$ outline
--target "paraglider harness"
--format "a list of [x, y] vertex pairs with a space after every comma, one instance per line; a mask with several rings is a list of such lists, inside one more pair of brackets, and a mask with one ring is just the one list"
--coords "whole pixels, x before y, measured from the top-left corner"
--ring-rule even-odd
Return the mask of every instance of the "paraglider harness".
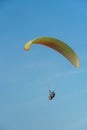
[[48, 99], [51, 100], [55, 97], [55, 92], [54, 91], [50, 91], [49, 89], [49, 94]]

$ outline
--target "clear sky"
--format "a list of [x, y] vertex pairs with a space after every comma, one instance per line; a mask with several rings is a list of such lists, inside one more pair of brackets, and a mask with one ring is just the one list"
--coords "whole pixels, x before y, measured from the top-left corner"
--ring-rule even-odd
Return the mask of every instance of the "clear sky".
[[[87, 130], [87, 68], [87, 0], [25, 0], [13, 0], [15, 1], [7, 0], [0, 0], [0, 130]], [[55, 51], [46, 47], [38, 45], [32, 45], [29, 51], [24, 51], [23, 47], [25, 42], [38, 36], [51, 36], [59, 39], [66, 42], [70, 46], [74, 49], [78, 56], [80, 60], [80, 67], [76, 68], [62, 56]], [[49, 89], [56, 91], [56, 97], [52, 101], [48, 101], [48, 95]]]

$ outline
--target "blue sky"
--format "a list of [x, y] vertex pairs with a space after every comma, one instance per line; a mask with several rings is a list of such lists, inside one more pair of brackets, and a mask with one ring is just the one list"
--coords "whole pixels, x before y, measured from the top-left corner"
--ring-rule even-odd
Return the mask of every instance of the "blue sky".
[[[86, 80], [87, 76], [87, 35], [87, 1], [85, 0], [43, 0], [17, 0], [13, 1], [9, 0], [1, 0], [0, 3], [0, 130], [62, 130], [87, 130], [87, 84]], [[55, 51], [46, 47], [38, 45], [32, 45], [29, 51], [24, 51], [23, 47], [25, 42], [38, 36], [51, 36], [59, 39], [66, 42], [70, 46], [74, 49], [78, 56], [80, 60], [80, 66], [78, 69], [73, 67], [66, 59]], [[55, 90], [56, 96], [52, 102], [48, 101], [48, 93], [49, 89]]]

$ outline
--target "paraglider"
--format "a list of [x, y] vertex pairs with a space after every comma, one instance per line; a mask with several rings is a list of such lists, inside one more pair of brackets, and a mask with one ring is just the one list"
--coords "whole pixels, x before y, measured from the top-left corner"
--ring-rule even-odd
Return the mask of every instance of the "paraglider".
[[[51, 48], [58, 52], [62, 55], [67, 59], [68, 59], [68, 61], [72, 63], [75, 67], [79, 67], [80, 63], [77, 55], [74, 50], [70, 47], [64, 42], [58, 39], [50, 37], [42, 36], [44, 37], [38, 37], [31, 40], [30, 40], [24, 44], [24, 50], [28, 50], [32, 44], [40, 44]], [[55, 97], [55, 93], [53, 90], [52, 93], [49, 89], [49, 95], [48, 99], [51, 100]]]

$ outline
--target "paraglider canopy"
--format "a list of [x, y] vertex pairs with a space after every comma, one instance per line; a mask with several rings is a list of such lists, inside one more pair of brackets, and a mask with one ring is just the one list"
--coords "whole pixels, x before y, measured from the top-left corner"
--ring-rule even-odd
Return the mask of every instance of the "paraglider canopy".
[[55, 50], [61, 54], [71, 62], [75, 67], [79, 67], [80, 63], [77, 55], [74, 50], [70, 47], [64, 42], [55, 38], [49, 37], [44, 37], [46, 36], [42, 37], [38, 37], [31, 40], [25, 43], [24, 48], [26, 50], [28, 50], [31, 44], [39, 44], [47, 46]]

